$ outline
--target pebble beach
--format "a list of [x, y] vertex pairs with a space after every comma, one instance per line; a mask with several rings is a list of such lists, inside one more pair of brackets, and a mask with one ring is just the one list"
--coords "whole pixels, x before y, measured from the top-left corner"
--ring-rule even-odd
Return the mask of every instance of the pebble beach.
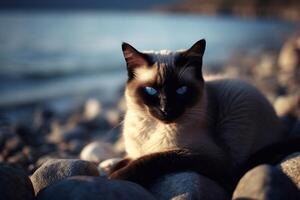
[[[99, 166], [102, 161], [112, 158], [124, 157], [125, 153], [121, 136], [122, 122], [126, 107], [123, 95], [123, 87], [121, 86], [114, 102], [102, 102], [96, 95], [76, 103], [70, 98], [53, 100], [36, 105], [21, 106], [17, 108], [2, 109], [0, 115], [0, 190], [3, 195], [1, 199], [70, 199], [76, 196], [80, 199], [156, 199], [155, 195], [142, 187], [133, 183], [122, 181], [109, 181], [101, 175], [102, 171]], [[204, 70], [205, 75], [223, 75], [227, 77], [244, 79], [259, 88], [272, 104], [289, 129], [291, 134], [300, 135], [300, 34], [296, 33], [288, 38], [279, 50], [270, 49], [252, 53], [237, 52], [231, 55], [230, 59], [221, 66], [213, 66]], [[286, 180], [287, 190], [296, 193], [297, 189], [290, 180]], [[273, 169], [266, 167], [255, 171], [264, 171], [259, 173], [280, 173]], [[13, 180], [18, 183], [18, 195], [10, 186], [14, 184]], [[220, 189], [219, 195], [224, 199], [229, 198], [225, 196]], [[298, 159], [298, 169], [300, 169], [300, 155]], [[237, 198], [240, 193], [236, 192]]]

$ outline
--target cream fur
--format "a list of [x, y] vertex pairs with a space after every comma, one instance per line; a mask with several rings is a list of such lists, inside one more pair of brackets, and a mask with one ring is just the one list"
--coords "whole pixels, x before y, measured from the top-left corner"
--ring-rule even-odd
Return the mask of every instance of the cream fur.
[[140, 67], [135, 70], [135, 74], [137, 79], [142, 82], [148, 82], [153, 80], [156, 76], [157, 72], [157, 68], [150, 68], [144, 67]]

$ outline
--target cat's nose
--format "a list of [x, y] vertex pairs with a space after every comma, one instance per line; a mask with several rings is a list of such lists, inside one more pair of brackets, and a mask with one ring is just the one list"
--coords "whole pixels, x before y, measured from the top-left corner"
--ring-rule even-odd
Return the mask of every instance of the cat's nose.
[[161, 110], [164, 115], [168, 115], [171, 111], [171, 108], [166, 106], [162, 106], [161, 109]]

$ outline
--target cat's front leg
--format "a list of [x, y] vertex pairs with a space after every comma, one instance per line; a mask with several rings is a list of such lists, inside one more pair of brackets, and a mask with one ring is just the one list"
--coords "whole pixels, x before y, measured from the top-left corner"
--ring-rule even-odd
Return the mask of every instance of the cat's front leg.
[[108, 177], [111, 179], [120, 179], [135, 182], [141, 185], [146, 187], [152, 183], [153, 181], [162, 176], [170, 173], [184, 171], [194, 171], [205, 176], [214, 180], [222, 186], [227, 189], [231, 189], [233, 185], [233, 177], [231, 172], [230, 174], [230, 165], [225, 161], [220, 161], [198, 154], [192, 154], [185, 151], [177, 150], [170, 151], [150, 154], [139, 158], [130, 162], [124, 167], [117, 170]]

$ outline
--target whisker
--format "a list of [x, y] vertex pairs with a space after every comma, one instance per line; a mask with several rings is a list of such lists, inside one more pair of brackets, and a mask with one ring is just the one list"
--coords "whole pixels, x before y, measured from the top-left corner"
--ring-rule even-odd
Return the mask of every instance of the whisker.
[[111, 139], [110, 136], [113, 132], [114, 130], [118, 128], [122, 125], [123, 125], [125, 120], [123, 120], [116, 125], [104, 133], [102, 137], [100, 138], [106, 141], [109, 141]]

